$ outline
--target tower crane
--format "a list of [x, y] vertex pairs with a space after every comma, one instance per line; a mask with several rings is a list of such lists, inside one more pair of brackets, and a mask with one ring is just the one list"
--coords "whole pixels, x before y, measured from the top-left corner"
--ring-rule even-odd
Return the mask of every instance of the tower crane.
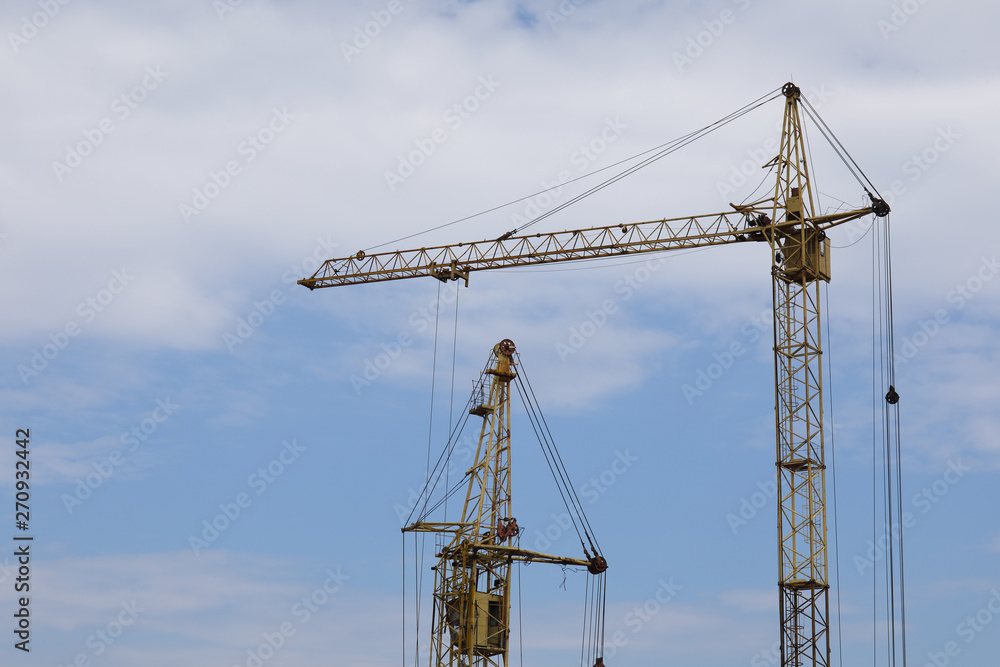
[[[517, 376], [514, 342], [506, 338], [495, 345], [478, 390], [473, 392], [469, 413], [483, 418], [478, 444], [472, 464], [467, 473], [466, 495], [460, 520], [451, 522], [422, 521], [426, 508], [419, 519], [403, 528], [403, 532], [437, 533], [442, 537], [435, 574], [430, 664], [440, 667], [506, 667], [508, 654], [511, 566], [513, 562], [546, 563], [585, 568], [593, 575], [601, 575], [608, 567], [587, 527], [582, 528], [590, 546], [583, 545], [585, 558], [561, 557], [520, 548], [518, 540], [519, 528], [512, 514], [511, 498], [510, 385]], [[568, 508], [572, 514], [581, 515], [582, 507]], [[428, 488], [437, 483], [428, 478]], [[560, 465], [559, 461], [549, 460], [550, 465]]]
[[783, 85], [784, 109], [779, 153], [767, 166], [777, 173], [771, 196], [749, 204], [731, 205], [732, 211], [547, 233], [520, 234], [511, 231], [497, 239], [371, 254], [361, 251], [350, 257], [326, 260], [313, 275], [297, 282], [310, 289], [429, 276], [445, 281], [464, 280], [474, 271], [545, 264], [738, 243], [765, 242], [770, 248], [773, 296], [776, 450], [778, 501], [778, 573], [781, 667], [830, 667], [829, 601], [820, 297], [820, 283], [830, 281], [830, 245], [827, 230], [865, 216], [887, 217], [890, 206], [865, 186], [870, 206], [820, 215], [815, 202], [800, 111], [803, 100], [800, 89], [792, 83]]

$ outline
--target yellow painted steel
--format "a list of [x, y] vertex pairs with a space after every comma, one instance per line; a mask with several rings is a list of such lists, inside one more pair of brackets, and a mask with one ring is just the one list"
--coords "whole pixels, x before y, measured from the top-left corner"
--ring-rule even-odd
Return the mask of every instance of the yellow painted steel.
[[[784, 89], [786, 98], [781, 151], [777, 159], [774, 220], [799, 221], [799, 225], [766, 234], [772, 249], [777, 467], [779, 510], [778, 523], [781, 662], [783, 667], [830, 667], [830, 651], [822, 377], [820, 282], [829, 280], [829, 245], [824, 233], [810, 223], [814, 206], [805, 149], [798, 111], [799, 89], [787, 84]], [[777, 202], [784, 202], [783, 210], [777, 209]]]
[[[780, 153], [767, 167], [776, 167], [777, 176], [773, 196], [749, 205], [733, 205], [730, 212], [521, 236], [505, 235], [498, 239], [372, 254], [361, 251], [350, 257], [328, 260], [310, 277], [298, 281], [309, 289], [426, 276], [447, 280], [468, 280], [472, 271], [621, 256], [629, 254], [746, 242], [766, 242], [771, 246], [774, 319], [776, 429], [776, 463], [779, 493], [778, 528], [781, 667], [829, 667], [830, 652], [820, 311], [819, 283], [830, 280], [830, 246], [826, 230], [869, 214], [887, 215], [888, 205], [873, 198], [871, 206], [828, 215], [816, 214], [799, 111], [800, 90], [791, 83], [784, 85], [785, 104]], [[478, 522], [487, 516], [509, 516], [504, 473], [483, 473], [482, 482], [493, 484], [491, 495], [474, 497]], [[444, 580], [443, 608], [469, 586], [467, 569], [450, 568], [443, 560], [437, 575]], [[441, 553], [453, 554], [461, 542], [456, 524], [436, 528], [429, 524], [408, 529], [455, 531], [456, 541]], [[491, 400], [503, 397], [502, 375], [495, 375]], [[499, 425], [493, 425], [487, 442], [507, 442]], [[482, 514], [483, 498], [498, 504], [494, 513]], [[501, 595], [501, 588], [486, 588], [485, 595]], [[506, 581], [507, 569], [495, 569], [499, 579]], [[501, 550], [495, 545], [486, 551], [496, 556]], [[481, 529], [489, 536], [495, 525]], [[473, 541], [474, 532], [460, 533]], [[488, 419], [497, 419], [497, 413], [489, 412]]]
[[554, 556], [522, 549], [508, 544], [517, 534], [511, 506], [510, 383], [516, 376], [514, 343], [506, 339], [494, 346], [485, 376], [489, 376], [490, 389], [469, 411], [483, 418], [474, 463], [467, 473], [469, 477], [461, 518], [458, 522], [416, 522], [404, 528], [404, 532], [438, 533], [438, 562], [435, 567], [434, 600], [430, 667], [496, 667], [507, 665], [510, 609], [510, 566], [514, 562], [550, 563], [583, 567], [592, 566], [589, 560]]
[[[800, 222], [773, 222], [774, 200], [767, 199], [753, 204], [733, 206], [733, 211], [704, 215], [588, 228], [551, 233], [504, 237], [498, 239], [371, 254], [359, 251], [352, 256], [326, 260], [313, 275], [297, 282], [310, 289], [429, 276], [445, 281], [464, 279], [467, 285], [471, 271], [524, 266], [591, 259], [619, 257], [633, 253], [642, 253], [764, 240], [763, 228], [788, 235]], [[874, 211], [869, 207], [814, 218], [809, 221], [818, 232], [867, 215]]]

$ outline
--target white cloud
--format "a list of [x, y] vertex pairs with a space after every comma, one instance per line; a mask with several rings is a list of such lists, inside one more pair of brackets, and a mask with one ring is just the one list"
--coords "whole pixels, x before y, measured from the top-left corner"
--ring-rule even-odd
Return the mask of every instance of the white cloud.
[[[561, 7], [556, 1], [404, 3], [405, 9], [348, 63], [341, 50], [385, 3], [243, 2], [221, 20], [207, 0], [158, 4], [70, 3], [17, 53], [5, 45], [0, 80], [9, 101], [0, 110], [5, 136], [0, 169], [0, 299], [8, 315], [0, 339], [7, 350], [9, 388], [0, 394], [10, 414], [31, 419], [47, 448], [34, 453], [41, 481], [73, 479], [116, 446], [120, 432], [153, 407], [125, 401], [176, 382], [193, 399], [184, 424], [193, 446], [292, 418], [303, 431], [367, 442], [374, 431], [397, 443], [403, 431], [350, 421], [373, 403], [349, 403], [351, 378], [403, 331], [415, 341], [379, 378], [410, 403], [429, 388], [432, 330], [416, 331], [409, 318], [433, 301], [437, 283], [411, 281], [311, 293], [289, 283], [321, 257], [356, 252], [535, 192], [565, 169], [577, 177], [703, 126], [792, 78], [821, 106], [821, 114], [884, 195], [899, 181], [893, 217], [897, 345], [942, 307], [955, 317], [899, 371], [909, 462], [936, 472], [950, 456], [976, 457], [986, 473], [998, 466], [994, 333], [1000, 301], [992, 281], [959, 313], [947, 298], [1000, 243], [988, 200], [997, 181], [995, 110], [1000, 91], [991, 52], [997, 5], [927, 3], [885, 40], [879, 30], [893, 4], [855, 1], [822, 7], [738, 1], [713, 7], [664, 3], [582, 3], [553, 30], [545, 13]], [[771, 305], [764, 247], [748, 244], [673, 257], [627, 302], [614, 285], [636, 268], [626, 264], [569, 271], [479, 273], [461, 296], [455, 396], [463, 396], [499, 338], [513, 337], [543, 407], [584, 416], [635, 390], [674, 392], [686, 375], [740, 335], [741, 326]], [[82, 533], [62, 536], [59, 548], [90, 555], [38, 562], [38, 627], [57, 636], [44, 658], [63, 665], [133, 597], [149, 610], [106, 655], [107, 665], [238, 664], [288, 613], [295, 600], [321, 584], [326, 565], [244, 554], [113, 554], [129, 537], [109, 545]], [[536, 226], [541, 231], [717, 211], [728, 205], [717, 187], [774, 133], [780, 101]], [[871, 261], [867, 241], [834, 252], [833, 361], [838, 393], [838, 444], [861, 461], [872, 406], [856, 385], [870, 366]], [[355, 581], [267, 664], [327, 664], [331, 645], [344, 664], [396, 664], [397, 599], [370, 582]], [[719, 660], [748, 660], [776, 630], [760, 592], [743, 590], [723, 598], [723, 611], [695, 603], [669, 604], [630, 645], [661, 662], [664, 646], [680, 661], [706, 649]], [[381, 249], [490, 238], [512, 228], [524, 204]], [[862, 191], [810, 129], [816, 181], [826, 203], [861, 201]], [[289, 299], [271, 321], [230, 356], [221, 337], [276, 288]], [[15, 370], [72, 323], [82, 331], [37, 380], [23, 385]], [[447, 137], [393, 193], [384, 176], [439, 127]], [[737, 17], [681, 72], [672, 58], [725, 9]], [[61, 182], [51, 164], [86, 142], [105, 117], [115, 126]], [[563, 362], [558, 351], [608, 298], [619, 307]], [[141, 83], [151, 66], [169, 74], [124, 118], [111, 105]], [[299, 406], [269, 392], [295, 374], [325, 381]], [[454, 128], [444, 114], [473, 93], [483, 76], [501, 84]], [[580, 633], [568, 621], [547, 635], [538, 624], [526, 634], [535, 647], [571, 647]], [[612, 118], [628, 127], [581, 169], [579, 154]], [[136, 277], [90, 321], [83, 313], [122, 269]], [[265, 137], [276, 108], [295, 117], [249, 160], [248, 136]], [[439, 343], [438, 390], [450, 370], [450, 308], [444, 309]], [[178, 209], [214, 184], [220, 193], [187, 224]], [[36, 3], [5, 3], [0, 14], [13, 31]], [[303, 513], [302, 525], [345, 511], [326, 507]], [[935, 155], [936, 137], [950, 127], [960, 138]], [[329, 466], [347, 498], [354, 480], [338, 477], [336, 451]], [[621, 603], [608, 618], [622, 620], [635, 604]], [[352, 520], [368, 521], [370, 509], [351, 507]], [[848, 245], [846, 229], [836, 231], [835, 245]], [[738, 201], [757, 184], [752, 182], [731, 195]], [[239, 174], [220, 175], [235, 160]]]
[[[555, 33], [539, 23], [531, 32], [514, 27], [510, 6], [478, 3], [450, 8], [447, 19], [425, 9], [410, 6], [351, 64], [344, 61], [335, 46], [369, 18], [366, 11], [346, 16], [308, 5], [284, 13], [269, 5], [247, 5], [221, 23], [203, 7], [182, 6], [169, 17], [186, 35], [182, 45], [175, 32], [163, 30], [162, 16], [68, 7], [49, 30], [67, 39], [59, 43], [38, 41], [6, 76], [20, 96], [34, 100], [42, 114], [16, 116], [9, 109], [4, 123], [30, 127], [33, 142], [45, 144], [32, 176], [10, 201], [9, 248], [17, 250], [8, 276], [37, 274], [42, 256], [47, 275], [85, 277], [68, 290], [59, 278], [35, 281], [31, 293], [8, 287], [7, 296], [23, 315], [6, 335], [23, 340], [50, 332], [75, 317], [74, 307], [104, 283], [111, 268], [125, 266], [142, 277], [124, 307], [89, 334], [185, 348], [209, 346], [235, 307], [275, 280], [259, 263], [273, 257], [295, 258], [304, 240], [331, 229], [346, 249], [388, 239], [533, 191], [568, 165], [572, 152], [596, 133], [607, 118], [621, 117], [630, 127], [600, 166], [692, 129], [760, 93], [756, 81], [719, 88], [724, 57], [767, 42], [756, 32], [760, 7], [751, 7], [707, 52], [690, 76], [671, 71], [667, 50], [674, 39], [680, 46], [699, 22], [667, 8], [644, 11], [642, 18], [597, 4], [583, 7]], [[889, 87], [843, 81], [831, 82], [828, 120], [874, 175], [883, 154], [904, 157], [957, 112], [947, 100], [991, 93], [978, 80], [953, 82], [954, 94], [928, 94], [928, 86], [905, 82]], [[552, 226], [569, 226], [718, 209], [714, 184], [756, 139], [756, 131], [707, 145], [722, 152], [720, 171], [714, 174], [702, 148], [690, 147], [659, 179], [655, 196], [627, 184]], [[110, 111], [111, 101], [132, 88], [150, 63], [159, 63], [169, 75], [62, 184], [46, 173], [65, 148]], [[237, 146], [265, 125], [275, 106], [288, 107], [297, 119], [190, 225], [184, 225], [176, 209], [230, 159], [243, 160]], [[383, 173], [442, 122], [442, 113], [468, 95], [484, 74], [503, 84], [393, 196], [385, 186]], [[616, 66], [644, 47], [638, 36], [655, 33], [669, 16], [667, 41], [659, 60], [636, 56], [627, 70]], [[46, 56], [55, 53], [100, 57], [115, 65], [89, 77]], [[988, 119], [972, 109], [961, 117], [962, 132], [973, 138]], [[862, 108], [906, 109], [905, 122], [861, 113]], [[473, 223], [440, 235], [448, 240], [482, 236]], [[721, 268], [703, 279], [724, 284], [739, 273]], [[612, 38], [623, 23], [640, 32], [635, 39]], [[506, 214], [484, 229], [486, 235], [509, 228]], [[864, 138], [873, 132], [884, 139], [877, 153]], [[105, 34], [99, 48], [83, 38], [85, 34]], [[272, 46], [264, 53], [252, 46], [263, 38]], [[231, 41], [225, 50], [217, 46], [220, 33]], [[40, 78], [49, 82], [45, 91], [33, 85]], [[465, 57], [474, 44], [480, 56]]]
[[[116, 622], [125, 608], [138, 611], [133, 621], [126, 626], [117, 642], [106, 645], [106, 664], [119, 665], [135, 664], [170, 665], [186, 659], [190, 665], [242, 664], [249, 650], [256, 650], [285, 623], [291, 624], [284, 645], [268, 664], [321, 665], [335, 647], [342, 656], [357, 656], [357, 664], [388, 664], [396, 655], [382, 640], [386, 619], [399, 613], [389, 600], [352, 591], [351, 575], [335, 564], [297, 563], [289, 559], [210, 550], [197, 557], [188, 552], [68, 558], [38, 563], [35, 568], [38, 583], [32, 606], [40, 627], [58, 630], [60, 638], [55, 649], [64, 661], [81, 653], [93, 660], [102, 641], [96, 631]], [[312, 602], [313, 610], [301, 602], [304, 595]]]

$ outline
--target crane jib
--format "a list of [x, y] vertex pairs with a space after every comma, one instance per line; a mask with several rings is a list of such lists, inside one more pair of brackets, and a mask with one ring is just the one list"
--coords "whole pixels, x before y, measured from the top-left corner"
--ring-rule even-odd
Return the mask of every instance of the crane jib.
[[[361, 251], [350, 257], [327, 260], [313, 276], [297, 281], [308, 289], [429, 276], [444, 280], [464, 279], [468, 284], [468, 274], [472, 271], [615, 257], [630, 254], [693, 248], [750, 241], [764, 241], [776, 234], [787, 235], [803, 223], [796, 218], [773, 223], [774, 207], [739, 207], [732, 212], [547, 233], [542, 233], [408, 250], [369, 254]], [[805, 225], [819, 232], [875, 212], [871, 207], [836, 214], [806, 218]]]

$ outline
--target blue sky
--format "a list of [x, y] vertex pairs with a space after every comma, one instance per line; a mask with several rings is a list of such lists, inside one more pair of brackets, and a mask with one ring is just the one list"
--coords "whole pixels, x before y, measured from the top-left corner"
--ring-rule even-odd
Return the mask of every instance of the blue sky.
[[[992, 44], [998, 9], [989, 3], [593, 2], [387, 2], [343, 3], [186, 0], [149, 4], [17, 0], [3, 5], [0, 286], [7, 317], [0, 333], [3, 515], [14, 537], [15, 431], [31, 431], [31, 653], [13, 648], [14, 541], [0, 551], [5, 665], [251, 665], [270, 637], [267, 666], [400, 664], [403, 571], [399, 512], [422, 484], [428, 445], [436, 454], [496, 341], [513, 339], [609, 562], [607, 628], [626, 637], [607, 664], [770, 665], [777, 636], [771, 289], [766, 249], [749, 244], [626, 262], [474, 274], [468, 290], [423, 279], [311, 292], [294, 284], [326, 259], [377, 246], [587, 174], [704, 126], [793, 78], [893, 207], [893, 267], [902, 439], [910, 664], [994, 667], [1000, 645], [1000, 558], [997, 328], [1000, 324], [999, 235], [989, 213], [998, 171], [995, 111], [1000, 95]], [[827, 293], [828, 438], [837, 456], [835, 663], [873, 664], [873, 580], [885, 561], [872, 526], [872, 246], [866, 219], [834, 231], [833, 278]], [[774, 149], [782, 106], [776, 102], [537, 226], [543, 231], [720, 211], [751, 193]], [[524, 662], [578, 662], [584, 575], [537, 566], [522, 569]], [[558, 518], [562, 509], [523, 413], [514, 411], [514, 505], [528, 545], [577, 556]], [[492, 238], [581, 191], [578, 184], [383, 249]], [[813, 131], [813, 167], [824, 210], [863, 203], [863, 193]], [[742, 351], [700, 396], [683, 392], [738, 342]]]

